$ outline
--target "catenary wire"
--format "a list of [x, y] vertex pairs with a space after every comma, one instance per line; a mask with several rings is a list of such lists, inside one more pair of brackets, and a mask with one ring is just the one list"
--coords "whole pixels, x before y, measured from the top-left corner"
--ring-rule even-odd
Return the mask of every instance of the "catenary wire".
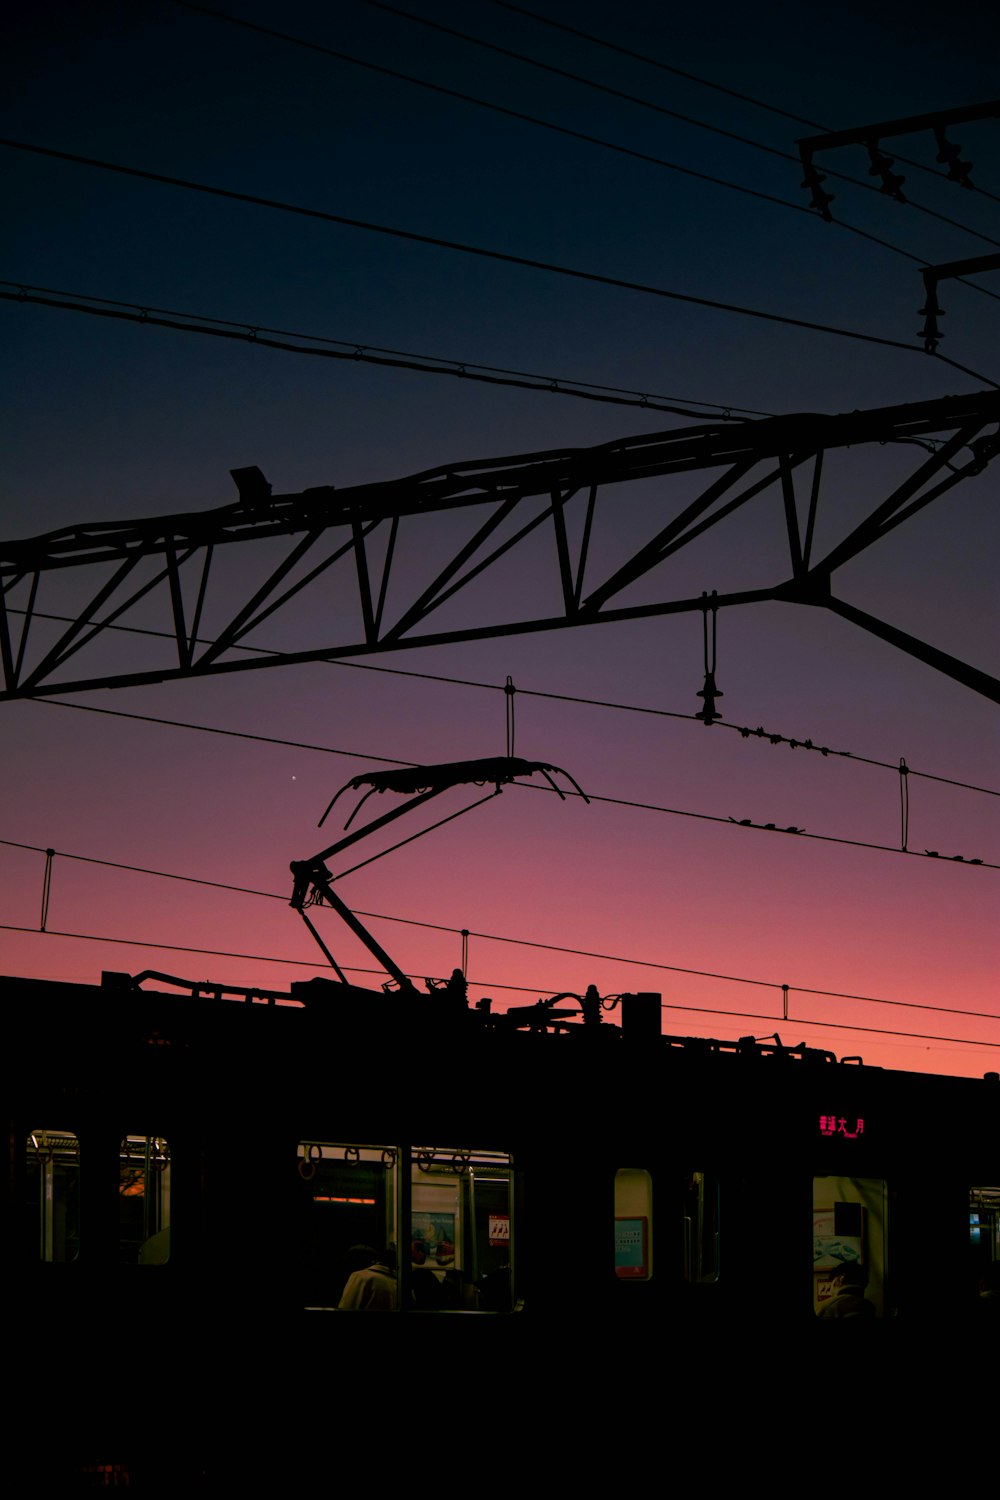
[[[484, 39], [472, 36], [424, 16], [419, 16], [381, 0], [361, 0], [364, 4], [535, 68], [737, 142], [802, 167], [798, 156], [754, 139], [671, 109], [658, 103], [613, 87]], [[1000, 244], [989, 236], [907, 197], [906, 205], [988, 243]], [[882, 188], [850, 174], [827, 168], [825, 175], [884, 196]], [[231, 19], [189, 0], [172, 0], [177, 4], [225, 19]], [[871, 236], [836, 217], [833, 221], [849, 231]], [[877, 241], [905, 256], [910, 253], [884, 241]], [[496, 107], [477, 98], [476, 102], [490, 108]], [[615, 149], [610, 143], [602, 140], [595, 143]], [[975, 287], [991, 296], [997, 296], [985, 288]], [[932, 173], [942, 177], [946, 174]]]
[[[957, 863], [978, 868], [1000, 870], [1000, 864], [976, 858], [943, 855], [930, 851], [919, 851], [868, 841], [809, 832], [799, 827], [780, 827], [773, 823], [763, 824], [716, 814], [710, 814], [587, 792], [587, 801], [687, 818], [778, 834], [799, 839], [810, 840], [922, 859], [932, 859], [936, 862]], [[551, 792], [551, 788], [514, 781], [513, 786], [536, 792]], [[568, 788], [564, 793], [555, 793], [566, 798], [574, 798], [580, 795]]]
[[[776, 827], [752, 823], [742, 824], [731, 818], [680, 809], [599, 794], [591, 792], [587, 795], [590, 802], [706, 821], [720, 823], [726, 826], [739, 827], [746, 826], [756, 830], [781, 833], [798, 838], [804, 838], [923, 859], [934, 858], [950, 863], [956, 862], [954, 857], [932, 855], [928, 852], [922, 852], [836, 836], [807, 833], [801, 830], [792, 831]], [[178, 875], [145, 867], [139, 867], [82, 855], [62, 854], [63, 858], [115, 868], [155, 877], [171, 879], [268, 899], [285, 899], [273, 893], [195, 877]], [[384, 850], [362, 863], [338, 874], [338, 879], [393, 850]], [[1000, 869], [1000, 865], [988, 862], [959, 859], [962, 864], [974, 864], [977, 868]], [[0, 844], [31, 850], [38, 850], [42, 847], [0, 839]], [[551, 789], [515, 781], [512, 786], [528, 790], [547, 791]], [[443, 824], [482, 803], [476, 803], [441, 820]], [[406, 845], [430, 830], [425, 829], [402, 842]], [[578, 795], [567, 791], [563, 797]], [[492, 800], [491, 794], [482, 801]]]
[[[285, 352], [452, 377], [466, 381], [584, 399], [600, 403], [648, 409], [685, 417], [729, 421], [745, 421], [748, 415], [761, 417], [773, 415], [756, 409], [699, 401], [692, 404], [714, 408], [712, 414], [663, 403], [672, 399], [638, 392], [623, 395], [614, 393], [618, 388], [577, 381], [569, 377], [530, 376], [511, 378], [520, 372], [505, 374], [483, 373], [498, 368], [427, 356], [387, 358], [371, 346], [355, 345], [343, 350], [315, 346], [346, 342], [310, 334], [288, 333], [285, 337], [302, 340], [300, 345], [265, 336], [274, 331], [262, 325], [235, 322], [199, 314], [173, 313], [144, 304], [131, 304], [84, 294], [53, 292], [47, 296], [39, 294], [44, 290], [22, 282], [0, 280], [0, 286], [16, 287], [16, 291], [0, 293], [0, 300], [83, 313], [128, 322], [232, 340]], [[930, 356], [994, 387], [998, 382], [936, 351]], [[928, 447], [917, 439], [892, 439]], [[893, 345], [922, 352], [915, 345]], [[86, 302], [63, 300], [84, 297]]]
[[88, 704], [76, 704], [51, 698], [28, 700], [38, 704], [47, 704], [107, 716], [186, 729], [255, 742], [402, 767], [417, 766], [415, 762], [369, 754], [366, 752], [335, 748], [242, 731], [232, 730], [143, 714], [103, 708]]
[[[945, 855], [932, 851], [922, 851], [869, 841], [809, 832], [799, 827], [781, 827], [773, 823], [758, 823], [751, 820], [739, 820], [730, 815], [712, 814], [589, 792], [586, 799], [590, 802], [721, 824], [725, 826], [780, 834], [798, 839], [823, 842], [941, 863], [957, 863], [974, 868], [1000, 870], [1000, 864], [976, 857]], [[33, 701], [55, 702], [57, 706], [131, 717], [119, 711], [92, 709], [87, 705], [75, 705], [55, 700], [46, 699]], [[540, 792], [552, 792], [551, 788], [513, 781], [512, 786]], [[174, 727], [191, 728], [217, 732], [205, 726], [192, 726], [175, 721]], [[565, 798], [577, 797], [581, 794], [568, 790], [564, 793], [554, 793]], [[136, 715], [148, 721], [165, 724], [169, 721]], [[220, 731], [232, 737], [243, 737], [238, 731]], [[392, 764], [409, 765], [415, 763], [399, 761]], [[248, 739], [260, 739], [264, 737], [247, 735]]]
[[[589, 801], [702, 821], [709, 821], [732, 827], [743, 827], [759, 831], [781, 833], [791, 837], [836, 844], [922, 859], [933, 859], [939, 862], [958, 863], [984, 869], [1000, 869], [1000, 864], [976, 858], [943, 855], [873, 842], [808, 832], [798, 828], [783, 828], [775, 825], [755, 823], [749, 820], [742, 822], [732, 817], [675, 808], [590, 792], [587, 796]], [[56, 706], [126, 718], [134, 718], [142, 721], [221, 734], [233, 737], [282, 744], [292, 743], [249, 734], [245, 735], [238, 731], [216, 730], [210, 727], [160, 719], [146, 715], [135, 715], [119, 711], [92, 708], [88, 705], [77, 705], [46, 698], [34, 702], [52, 703]], [[409, 761], [387, 761], [385, 757], [364, 757], [354, 752], [327, 749], [305, 745], [298, 745], [294, 748], [313, 749], [324, 749], [324, 753], [330, 753], [374, 760], [385, 763], [407, 766], [417, 764]], [[535, 791], [549, 791], [552, 789], [514, 781], [512, 785]], [[568, 791], [557, 795], [574, 798], [580, 794]], [[359, 865], [341, 874], [352, 873]], [[409, 838], [402, 843], [412, 842]], [[380, 854], [372, 858], [382, 858]]]
[[308, 50], [317, 52], [368, 70], [502, 115], [509, 118], [605, 149], [795, 211], [816, 217], [813, 211], [803, 204], [784, 199], [615, 143], [452, 89], [288, 34], [215, 11], [187, 0], [170, 0], [175, 5], [202, 13]]
[[[829, 126], [785, 110], [779, 107], [644, 54], [627, 48], [536, 12], [509, 0], [490, 0], [495, 5], [528, 18], [533, 21], [578, 37], [595, 45], [746, 103], [767, 112], [823, 133], [829, 133]], [[941, 180], [947, 180], [947, 174], [894, 152], [894, 159]], [[1000, 201], [997, 196], [973, 184], [968, 184], [970, 190], [993, 201]]]
[[[37, 928], [0, 923], [0, 930], [23, 933], [28, 935], [97, 942], [148, 949], [190, 953], [205, 956], [230, 958], [308, 968], [314, 971], [320, 966], [312, 961], [269, 955], [210, 949], [131, 938], [48, 929], [41, 934]], [[949, 1044], [975, 1048], [1000, 1048], [1000, 1042], [901, 1031], [897, 1029], [868, 1027], [851, 1023], [788, 1017], [788, 1024], [805, 1027], [816, 1026], [835, 1031], [893, 1037], [904, 1040]], [[769, 1022], [784, 1022], [784, 1018], [768, 1014], [662, 1002], [660, 1010], [689, 1012], [733, 1019], [755, 1019]], [[519, 986], [485, 980], [473, 982], [476, 989], [499, 989], [528, 994], [551, 994], [560, 993], [537, 986]], [[377, 974], [383, 971], [344, 965], [346, 973]], [[411, 973], [408, 978], [423, 977]]]
[[[345, 226], [380, 235], [594, 284], [733, 314], [894, 349], [928, 358], [921, 346], [841, 327], [687, 294], [649, 284], [570, 267], [551, 262], [384, 225], [331, 212], [225, 188], [2, 137], [0, 146], [45, 157], [233, 201]], [[999, 389], [1000, 384], [936, 352], [931, 357], [968, 373]]]
[[[262, 735], [82, 704], [47, 697], [28, 700], [98, 714], [142, 721], [325, 753], [369, 759], [395, 765], [415, 765], [409, 761], [303, 743]], [[758, 738], [812, 751], [826, 758], [830, 756], [897, 772], [898, 764], [844, 750], [835, 750], [804, 739], [797, 739], [719, 720], [711, 727], [736, 731], [745, 739]], [[697, 715], [639, 705], [518, 687], [514, 690], [522, 696], [695, 723], [705, 727]], [[328, 666], [369, 671], [497, 692], [506, 691], [498, 684], [437, 674], [337, 660], [323, 663]], [[909, 775], [961, 789], [992, 796], [1000, 796], [1000, 791], [908, 767]], [[114, 630], [171, 639], [169, 633], [121, 626], [108, 626]], [[35, 612], [40, 618], [69, 623], [72, 617]], [[274, 654], [263, 649], [241, 646], [241, 650]]]
[[[557, 377], [449, 357], [422, 354], [320, 335], [294, 332], [289, 330], [219, 318], [198, 313], [180, 312], [147, 304], [139, 304], [0, 279], [0, 285], [59, 296], [78, 296], [89, 302], [175, 316], [189, 317], [200, 321], [238, 327], [253, 328], [260, 332], [328, 344], [350, 349], [354, 355], [367, 353], [384, 354], [482, 370], [493, 374], [512, 375], [549, 382], [553, 380], [577, 387], [664, 402], [681, 402], [687, 405], [711, 408], [718, 411], [736, 411], [762, 417], [774, 416], [773, 412], [739, 406], [734, 403], [717, 403], [699, 398], [682, 397], [609, 385], [605, 383], [582, 381], [572, 377]], [[917, 443], [917, 439], [899, 440]]]
[[[458, 936], [464, 931], [471, 938], [508, 945], [691, 976], [772, 989], [783, 989], [783, 983], [669, 964], [625, 955], [589, 950], [467, 929], [358, 909], [358, 915]], [[52, 854], [61, 859], [217, 889], [287, 903], [287, 896], [274, 893], [96, 857], [53, 850]], [[879, 997], [789, 984], [789, 990], [830, 998], [913, 1009], [974, 1019], [1000, 1020], [996, 1013], [974, 1011], [956, 1007], [886, 999]], [[49, 849], [23, 842], [0, 838], [0, 846], [49, 855]], [[37, 932], [38, 928], [25, 928], [24, 931]]]
[[[420, 16], [381, 0], [362, 0], [363, 4], [473, 45], [608, 95], [653, 111], [667, 117], [748, 146], [799, 166], [800, 157], [760, 141], [677, 111], [650, 99], [644, 98], [483, 38], [473, 36], [425, 16]], [[172, 0], [176, 4], [224, 19], [233, 19], [190, 0]], [[877, 186], [843, 174], [830, 173], [871, 191], [881, 192]]]
[[768, 112], [819, 131], [824, 131], [829, 128], [818, 122], [795, 114], [730, 88], [620, 45], [544, 15], [508, 0], [490, 0], [499, 7], [524, 16], [533, 21], [577, 37], [618, 54], [643, 63], [754, 106]]
[[[364, 911], [359, 908], [356, 914], [373, 920], [386, 921], [459, 936], [465, 930], [469, 938], [614, 963], [763, 988], [782, 989], [782, 983], [626, 956], [530, 940], [375, 912]], [[53, 856], [78, 863], [83, 863], [246, 895], [287, 904], [288, 896], [251, 888], [89, 856], [52, 850]], [[944, 1007], [918, 1002], [893, 1001], [874, 996], [832, 991], [790, 984], [790, 990], [831, 998], [846, 999], [869, 1004], [882, 1004], [977, 1019], [1000, 1019], [993, 1013], [966, 1010], [958, 1007]], [[48, 849], [27, 843], [0, 838], [0, 846], [49, 855]]]
[[[371, 62], [310, 41], [220, 12], [190, 0], [170, 0], [175, 5], [365, 69], [426, 89], [525, 123], [669, 170], [815, 217], [815, 211], [804, 204], [774, 196], [735, 182], [724, 179], [579, 131]], [[386, 5], [382, 8], [485, 48], [502, 52], [506, 50]], [[937, 219], [991, 244], [1000, 245], [999, 241], [909, 199], [912, 206]], [[842, 228], [909, 258], [919, 260], [908, 252], [869, 232], [836, 218], [832, 221]], [[513, 57], [610, 93], [617, 91], [518, 54], [506, 53]], [[711, 131], [718, 129], [646, 101], [622, 96]], [[799, 159], [742, 137], [734, 136], [737, 140], [797, 163]], [[835, 172], [830, 174], [877, 193], [881, 190], [875, 185]], [[990, 296], [998, 295], [973, 283], [965, 283]], [[717, 130], [718, 134], [730, 136], [732, 132]]]
[[[433, 356], [408, 354], [313, 335], [268, 328], [260, 325], [153, 307], [147, 304], [128, 303], [0, 279], [0, 286], [15, 287], [16, 291], [0, 291], [0, 300], [79, 312], [112, 319], [245, 342], [281, 351], [459, 378], [467, 381], [573, 397], [601, 403], [644, 408], [690, 418], [705, 418], [709, 414], [664, 403], [672, 399], [560, 377], [544, 376]], [[745, 420], [731, 415], [735, 408], [707, 402], [695, 404], [720, 408], [721, 413], [712, 413], [711, 420]], [[752, 409], [739, 408], [753, 416], [765, 415]], [[288, 339], [300, 340], [300, 344], [287, 343]], [[336, 344], [344, 347], [336, 349], [324, 346]]]
[[[704, 721], [695, 714], [542, 690], [517, 687], [516, 692], [522, 696], [603, 708], [610, 710], [687, 721], [704, 727]], [[813, 751], [825, 757], [831, 756], [898, 772], [898, 764], [844, 750], [835, 750], [813, 743], [807, 739], [796, 739], [743, 726], [720, 719], [710, 727], [737, 731], [744, 739], [759, 738]], [[328, 666], [395, 675], [498, 692], [506, 692], [502, 685], [492, 682], [342, 660], [324, 662]], [[1000, 796], [999, 790], [908, 767], [909, 775], [962, 789], [993, 796]], [[50, 616], [54, 620], [72, 622], [69, 616]], [[148, 632], [172, 640], [168, 632]], [[59, 701], [48, 699], [31, 701]], [[112, 711], [91, 709], [100, 712]]]

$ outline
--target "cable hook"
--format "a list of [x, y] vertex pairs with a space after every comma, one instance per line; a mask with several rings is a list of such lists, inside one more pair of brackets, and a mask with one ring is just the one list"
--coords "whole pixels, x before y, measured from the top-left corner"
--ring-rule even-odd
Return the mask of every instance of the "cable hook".
[[52, 847], [45, 850], [45, 865], [43, 874], [41, 907], [39, 931], [45, 933], [50, 899], [53, 862], [56, 852]]
[[509, 674], [504, 687], [506, 710], [506, 758], [513, 758], [515, 751], [515, 701], [516, 688]]

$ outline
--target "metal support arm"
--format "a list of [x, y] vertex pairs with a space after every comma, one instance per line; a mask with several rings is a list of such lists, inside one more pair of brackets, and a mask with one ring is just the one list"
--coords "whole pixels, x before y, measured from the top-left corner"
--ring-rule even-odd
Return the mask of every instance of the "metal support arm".
[[[156, 682], [700, 610], [700, 597], [676, 598], [667, 582], [671, 557], [749, 506], [787, 542], [790, 572], [799, 585], [809, 577], [826, 453], [865, 445], [918, 444], [922, 461], [824, 560], [828, 573], [955, 485], [979, 473], [996, 454], [1000, 390], [833, 416], [801, 413], [731, 425], [710, 424], [650, 433], [592, 447], [516, 455], [447, 466], [386, 483], [276, 495], [257, 469], [235, 471], [240, 500], [207, 512], [73, 527], [0, 545], [0, 700]], [[626, 556], [608, 567], [593, 537], [609, 506], [614, 526], [619, 484], [658, 479], [641, 512], [651, 523]], [[251, 541], [273, 549], [264, 583], [244, 593], [214, 575], [219, 548]], [[516, 550], [534, 569], [534, 617], [525, 617], [522, 601], [481, 586], [490, 568]], [[719, 592], [718, 606], [797, 597], [781, 578], [767, 587]], [[84, 598], [74, 616], [61, 612], [59, 583], [66, 569], [75, 571], [73, 598]], [[280, 612], [287, 648], [271, 650], [257, 632]], [[121, 670], [119, 653], [105, 649], [118, 631], [129, 631], [130, 670]], [[804, 530], [795, 491], [801, 470], [812, 476]], [[972, 456], [942, 481], [936, 472], [963, 448]], [[434, 628], [456, 599], [467, 608]], [[313, 608], [297, 609], [299, 598], [315, 586]], [[424, 527], [425, 519], [448, 512], [447, 525]], [[427, 566], [413, 570], [405, 560], [416, 553]], [[943, 444], [929, 461], [922, 449]]]

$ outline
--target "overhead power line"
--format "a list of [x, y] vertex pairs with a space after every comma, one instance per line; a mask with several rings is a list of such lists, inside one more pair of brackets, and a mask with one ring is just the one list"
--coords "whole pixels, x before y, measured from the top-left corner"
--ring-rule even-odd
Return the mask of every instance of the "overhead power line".
[[526, 17], [533, 21], [590, 42], [607, 50], [658, 69], [787, 119], [795, 123], [821, 130], [827, 128], [817, 122], [795, 114], [746, 94], [625, 47], [544, 15], [508, 0], [491, 0], [499, 7]]
[[[692, 404], [713, 409], [707, 412], [667, 403], [683, 400], [563, 377], [539, 375], [428, 355], [413, 355], [316, 335], [271, 329], [266, 326], [97, 297], [0, 279], [0, 285], [16, 289], [0, 292], [0, 300], [77, 312], [126, 322], [236, 341], [284, 352], [455, 378], [467, 381], [667, 413], [687, 418], [732, 421], [775, 415], [761, 410], [694, 399]], [[944, 362], [992, 385], [997, 383], [947, 358]], [[901, 438], [893, 441], [914, 443], [934, 451], [927, 441]], [[940, 358], [935, 347], [924, 350]]]
[[[638, 705], [542, 690], [517, 687], [513, 690], [520, 696], [566, 702], [618, 711], [687, 721], [704, 727], [704, 720], [697, 715], [643, 705]], [[779, 742], [816, 752], [825, 757], [832, 756], [889, 770], [898, 773], [898, 764], [844, 750], [834, 750], [816, 743], [805, 737], [797, 739], [781, 735], [774, 736], [760, 728], [754, 729], [719, 719], [712, 727], [737, 731], [743, 739], [766, 738], [772, 743]], [[339, 659], [325, 664], [331, 666], [414, 678], [505, 693], [509, 690], [497, 683]], [[1000, 791], [909, 767], [909, 775], [966, 790], [1000, 797]], [[157, 633], [168, 639], [173, 639], [165, 632]], [[71, 617], [53, 617], [65, 621]]]
[[[794, 825], [782, 827], [776, 822], [762, 822], [694, 811], [588, 792], [588, 802], [605, 804], [718, 823], [788, 836], [922, 859], [961, 863], [979, 868], [1000, 869], [1000, 863], [992, 863], [977, 857], [969, 858], [959, 855], [943, 855], [938, 851], [919, 851], [875, 842], [809, 832], [803, 827]], [[550, 788], [515, 782], [511, 785], [527, 790], [548, 792]], [[574, 797], [579, 794], [567, 790], [565, 797]]]
[[665, 403], [678, 399], [563, 378], [393, 350], [231, 320], [97, 297], [0, 279], [0, 286], [15, 289], [0, 292], [0, 300], [44, 306], [151, 326], [239, 341], [280, 351], [457, 378], [468, 381], [664, 412], [689, 418], [717, 420], [744, 420], [731, 414], [737, 409], [749, 416], [764, 416], [768, 413], [707, 402], [695, 404], [714, 408], [711, 414]]
[[[96, 714], [164, 725], [281, 746], [402, 766], [418, 764], [396, 758], [387, 758], [361, 751], [345, 750], [269, 736], [77, 703], [45, 697], [30, 701]], [[801, 748], [825, 758], [834, 757], [899, 773], [899, 764], [845, 750], [823, 746], [807, 737], [795, 738], [719, 719], [711, 727], [738, 732], [742, 739], [765, 739], [772, 745], [784, 744], [793, 749]], [[704, 729], [704, 721], [696, 714], [548, 691], [518, 687], [513, 690], [520, 696], [601, 708], [614, 711], [690, 722]], [[509, 690], [496, 683], [343, 660], [324, 662], [327, 666], [380, 673], [504, 693]], [[907, 766], [907, 776], [999, 798], [1000, 791]], [[111, 625], [108, 629], [172, 639], [166, 632]], [[38, 612], [38, 617], [63, 622], [71, 617]], [[263, 648], [242, 647], [238, 649], [267, 653]]]
[[[460, 936], [606, 962], [777, 990], [786, 990], [826, 997], [975, 1019], [1000, 1020], [996, 1014], [912, 1001], [890, 1000], [874, 996], [832, 991], [675, 965], [623, 955], [551, 944], [499, 934], [489, 933], [373, 912], [358, 911], [358, 915], [372, 919], [392, 922]], [[185, 875], [122, 863], [96, 857], [57, 851], [17, 841], [0, 839], [0, 845], [68, 860], [262, 898], [286, 902], [286, 896]], [[194, 950], [222, 956], [256, 958], [267, 961], [296, 963], [315, 968], [316, 963], [306, 964], [302, 961], [268, 958], [264, 955], [232, 954], [219, 950]], [[40, 929], [23, 926], [14, 928], [0, 923], [1, 929], [37, 933]], [[175, 946], [149, 943], [136, 943], [142, 946]], [[355, 969], [354, 972], [383, 972]], [[475, 981], [480, 987], [488, 981]]]
[[[0, 281], [0, 285], [16, 287], [16, 291], [0, 291], [0, 300], [92, 315], [113, 320], [230, 340], [277, 351], [459, 379], [464, 382], [518, 389], [541, 394], [565, 396], [599, 403], [657, 411], [687, 418], [739, 421], [769, 413], [706, 402], [701, 404], [716, 408], [710, 413], [663, 403], [670, 399], [638, 393], [627, 395], [614, 394], [614, 389], [563, 377], [501, 375], [488, 373], [489, 367], [444, 360], [433, 356], [389, 357], [368, 346], [354, 345], [350, 351], [325, 347], [337, 342], [317, 335], [289, 333], [283, 339], [272, 336], [272, 331], [263, 326], [158, 309], [146, 304], [127, 304], [76, 293], [48, 292], [25, 283]], [[923, 351], [991, 385], [996, 383], [939, 354], [936, 347]], [[303, 341], [290, 344], [289, 338]]]
[[219, 12], [189, 0], [171, 0], [176, 5], [310, 51], [316, 52], [362, 68], [501, 115], [536, 128], [543, 129], [730, 190], [795, 211], [811, 214], [811, 210], [799, 203], [781, 198], [625, 146], [470, 95], [299, 37]]
[[[762, 822], [746, 818], [742, 820], [731, 815], [711, 814], [592, 792], [588, 792], [587, 801], [721, 824], [725, 826], [743, 828], [888, 853], [915, 858], [958, 863], [984, 869], [1000, 869], [1000, 865], [977, 857], [942, 854], [938, 851], [922, 851], [875, 842], [809, 832], [799, 825], [782, 826], [775, 822]], [[56, 700], [56, 706], [84, 711], [166, 724], [171, 722], [146, 716], [71, 704]], [[171, 726], [259, 741], [265, 737], [234, 731], [218, 731], [208, 727], [173, 721]], [[513, 781], [512, 786], [544, 792], [549, 788]], [[382, 763], [410, 765], [416, 764], [408, 761], [387, 761], [385, 757], [365, 757]], [[356, 755], [356, 752], [324, 750], [339, 755]], [[576, 793], [569, 791], [557, 795], [572, 798]], [[295, 748], [311, 749], [320, 748], [302, 745]]]
[[[736, 132], [728, 130], [595, 80], [442, 24], [425, 16], [420, 16], [382, 0], [362, 0], [367, 5], [486, 50], [717, 135], [800, 166], [800, 157]], [[999, 243], [969, 226], [907, 198], [908, 205], [955, 228], [991, 243]], [[881, 195], [880, 186], [846, 173], [828, 170], [826, 175]], [[172, 0], [175, 4], [224, 19], [233, 19], [188, 0]], [[838, 219], [841, 227], [869, 238], [877, 238]], [[625, 149], [604, 140], [588, 137], [592, 142], [614, 150]], [[712, 179], [723, 185], [742, 191], [749, 191], [743, 185], [728, 183], [721, 179]], [[910, 253], [881, 240], [875, 241], [904, 256]], [[478, 99], [469, 100], [491, 109], [498, 107]], [[549, 128], [562, 129], [543, 121], [529, 121]], [[686, 170], [668, 162], [672, 170]], [[411, 79], [408, 81], [423, 84], [423, 80]], [[788, 200], [771, 200], [785, 204]]]
[[[811, 208], [714, 175], [546, 120], [354, 56], [299, 37], [235, 17], [190, 0], [170, 0], [182, 8], [357, 66], [513, 119], [635, 159], [782, 207], [814, 215]], [[798, 157], [615, 89], [434, 22], [375, 0], [364, 0], [395, 15], [601, 91], [615, 95], [700, 128], [725, 136], [800, 166]], [[924, 265], [920, 257], [838, 217], [834, 220], [840, 227], [890, 251]], [[909, 199], [910, 206], [988, 243], [1000, 244], [991, 237]], [[878, 194], [878, 186], [833, 170], [827, 174]], [[998, 295], [972, 282], [964, 283], [988, 296]]]
[[[373, 63], [314, 42], [226, 14], [190, 0], [170, 0], [178, 6], [274, 39], [331, 57], [504, 116], [611, 151], [736, 192], [815, 217], [813, 210], [798, 202], [777, 197], [626, 146], [567, 127]], [[426, 19], [384, 4], [380, 8], [429, 27], [606, 92], [618, 95], [617, 90], [458, 32]], [[630, 95], [619, 96], [716, 133], [727, 136], [799, 165], [798, 157], [754, 141]], [[920, 257], [838, 217], [833, 221], [844, 229], [922, 266], [927, 263]], [[988, 236], [911, 201], [911, 205], [990, 244], [1000, 244]], [[880, 190], [873, 184], [832, 171], [827, 173], [876, 193]], [[975, 283], [964, 281], [965, 286], [1000, 300], [999, 295]]]
[[582, 281], [797, 328], [851, 339], [937, 359], [997, 388], [998, 383], [936, 352], [930, 355], [916, 345], [827, 324], [686, 294], [661, 287], [564, 266], [559, 264], [428, 235], [225, 188], [1, 137], [0, 146], [58, 160], [221, 198], [353, 228], [372, 233]]
[[107, 709], [88, 704], [75, 704], [51, 698], [30, 700], [41, 705], [50, 704], [64, 708], [134, 721], [184, 729], [237, 739], [347, 758], [369, 761], [392, 766], [417, 766], [415, 762], [375, 755], [364, 751], [336, 748], [264, 735], [119, 710]]
[[[473, 36], [425, 16], [421, 16], [381, 0], [361, 0], [364, 4], [432, 30], [615, 98], [655, 112], [663, 116], [695, 127], [798, 165], [799, 158], [795, 155], [752, 138], [678, 111], [660, 103], [634, 94], [480, 37]], [[189, 0], [172, 0], [176, 4], [227, 20], [236, 19]], [[831, 173], [866, 189], [878, 192], [878, 188], [859, 179]]]
[[[798, 115], [765, 101], [666, 63], [661, 60], [625, 47], [536, 12], [510, 0], [490, 0], [497, 6], [564, 33], [572, 35], [612, 52], [694, 83], [798, 124], [805, 125], [822, 132], [830, 132], [830, 126]], [[947, 174], [898, 154], [895, 159], [941, 180], [948, 180]], [[995, 195], [970, 184], [970, 190], [994, 201], [1000, 201]]]
[[[310, 968], [315, 971], [318, 965], [313, 962], [275, 956], [209, 949], [151, 941], [143, 939], [70, 932], [52, 929], [39, 934], [38, 929], [10, 924], [0, 924], [0, 929], [32, 935], [112, 944], [161, 951], [180, 952]], [[893, 1037], [908, 1041], [951, 1044], [978, 1049], [1000, 1047], [1000, 1043], [855, 1025], [849, 1022], [833, 1022], [807, 1018], [787, 1018], [787, 1024], [807, 1027], [816, 1026], [841, 1032]], [[660, 1003], [662, 1010], [711, 1015], [724, 1019], [756, 1019], [768, 1022], [782, 1022], [783, 1018], [775, 1015], [680, 1004], [669, 1001]], [[558, 993], [541, 986], [518, 986], [487, 980], [475, 982], [475, 989], [499, 990], [538, 995]], [[372, 974], [380, 971], [343, 965], [345, 972], [355, 974]], [[423, 977], [412, 973], [409, 978]]]

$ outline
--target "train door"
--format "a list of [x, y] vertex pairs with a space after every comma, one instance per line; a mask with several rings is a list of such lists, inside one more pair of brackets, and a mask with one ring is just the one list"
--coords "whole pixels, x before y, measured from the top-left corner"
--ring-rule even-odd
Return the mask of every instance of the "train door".
[[721, 1264], [720, 1215], [720, 1190], [718, 1180], [714, 1174], [696, 1171], [690, 1174], [682, 1189], [682, 1209], [684, 1273], [685, 1282], [692, 1285], [710, 1285], [719, 1281]]
[[614, 1267], [616, 1278], [630, 1282], [649, 1281], [653, 1275], [653, 1188], [651, 1173], [643, 1167], [620, 1167], [615, 1171], [614, 1190], [615, 1232], [614, 1249]]
[[119, 1150], [119, 1252], [121, 1260], [127, 1264], [154, 1265], [166, 1263], [170, 1257], [171, 1157], [169, 1142], [161, 1137], [129, 1135], [122, 1139]]
[[978, 1311], [995, 1313], [1000, 1311], [1000, 1186], [979, 1185], [971, 1187], [969, 1210], [969, 1251], [972, 1264], [970, 1288], [977, 1296]]
[[80, 1253], [80, 1143], [74, 1132], [37, 1128], [28, 1134], [25, 1145], [25, 1173], [27, 1253], [29, 1259], [53, 1263], [69, 1263], [77, 1260]]
[[813, 1310], [821, 1320], [846, 1317], [870, 1319], [885, 1317], [887, 1310], [888, 1195], [886, 1182], [882, 1178], [824, 1175], [813, 1178]]
[[409, 1295], [416, 1310], [510, 1312], [514, 1288], [513, 1179], [511, 1159], [506, 1153], [465, 1148], [415, 1147], [411, 1153], [409, 1267]]
[[635, 1286], [650, 1282], [650, 1293], [618, 1295], [615, 1306], [621, 1310], [634, 1303], [636, 1311], [649, 1311], [651, 1300], [659, 1313], [707, 1315], [709, 1302], [715, 1305], [717, 1294], [703, 1290], [719, 1283], [721, 1271], [720, 1182], [714, 1172], [682, 1171], [660, 1162], [652, 1169], [620, 1166], [615, 1173], [615, 1223], [614, 1274], [620, 1283]]

